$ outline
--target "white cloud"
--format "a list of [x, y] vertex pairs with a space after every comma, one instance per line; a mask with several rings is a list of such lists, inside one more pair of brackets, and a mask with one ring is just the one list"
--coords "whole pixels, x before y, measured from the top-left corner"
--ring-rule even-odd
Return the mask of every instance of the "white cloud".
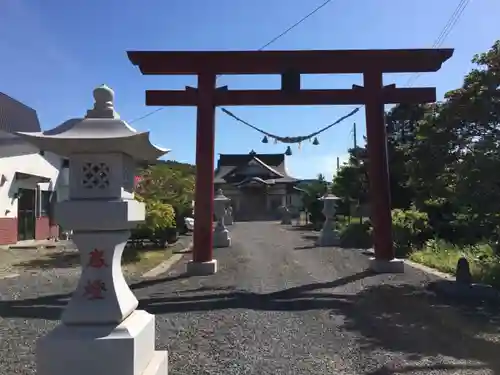
[[348, 160], [349, 156], [347, 153], [339, 155], [332, 154], [330, 155], [302, 155], [299, 153], [295, 153], [291, 156], [287, 157], [286, 162], [288, 172], [292, 177], [301, 178], [315, 178], [319, 173], [324, 174], [327, 180], [331, 181], [337, 169], [337, 157], [339, 157], [340, 166], [341, 165]]

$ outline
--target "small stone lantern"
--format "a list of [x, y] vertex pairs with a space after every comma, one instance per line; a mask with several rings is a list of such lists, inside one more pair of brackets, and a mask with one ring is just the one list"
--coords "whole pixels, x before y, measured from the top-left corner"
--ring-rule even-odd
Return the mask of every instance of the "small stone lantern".
[[224, 224], [229, 226], [234, 224], [233, 209], [231, 203], [230, 205], [230, 201], [228, 201], [228, 205], [227, 205], [225, 217], [224, 222]]
[[135, 161], [154, 161], [169, 151], [152, 146], [149, 140], [149, 132], [138, 132], [120, 119], [113, 107], [114, 91], [103, 85], [94, 90], [95, 105], [83, 119], [72, 119], [49, 131], [32, 133], [21, 132], [16, 134], [40, 148], [69, 158], [70, 185], [69, 199], [57, 204], [55, 208], [55, 220], [63, 227], [73, 230], [73, 240], [81, 255], [82, 271], [79, 283], [61, 318], [62, 323], [37, 342], [36, 357], [38, 375], [77, 375], [102, 374], [115, 375], [166, 374], [168, 365], [167, 351], [155, 351], [155, 316], [137, 309], [138, 301], [128, 286], [121, 269], [121, 258], [131, 230], [145, 219], [145, 205], [134, 199]]
[[225, 225], [225, 219], [227, 211], [227, 205], [230, 199], [224, 196], [223, 192], [220, 188], [215, 195], [214, 200], [214, 212], [216, 217], [217, 223], [214, 229], [213, 236], [213, 246], [217, 248], [225, 247], [229, 247], [231, 244], [231, 239], [229, 235], [229, 231]]
[[322, 212], [325, 217], [325, 221], [321, 230], [320, 235], [318, 239], [318, 246], [326, 247], [335, 246], [339, 246], [339, 235], [335, 228], [335, 220], [336, 206], [337, 202], [340, 198], [332, 194], [328, 194], [318, 199], [323, 201], [324, 206]]
[[281, 224], [284, 225], [290, 225], [292, 224], [291, 215], [290, 209], [285, 205], [284, 204], [281, 208]]

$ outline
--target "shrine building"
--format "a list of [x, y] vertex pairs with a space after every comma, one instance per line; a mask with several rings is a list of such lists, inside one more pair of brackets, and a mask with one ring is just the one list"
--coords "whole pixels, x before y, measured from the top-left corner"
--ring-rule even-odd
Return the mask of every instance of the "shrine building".
[[59, 228], [53, 219], [53, 204], [57, 201], [67, 199], [69, 186], [68, 160], [50, 152], [46, 152], [21, 139], [12, 133], [21, 131], [30, 132], [40, 132], [41, 128], [36, 111], [23, 103], [3, 93], [0, 93], [0, 245], [7, 245], [14, 244], [19, 241], [42, 240], [59, 236]]
[[280, 217], [280, 207], [286, 205], [292, 213], [298, 213], [302, 206], [301, 191], [296, 189], [296, 185], [302, 181], [287, 174], [285, 162], [285, 154], [257, 154], [253, 150], [248, 154], [220, 154], [215, 172], [214, 183], [215, 191], [222, 189], [225, 196], [231, 199], [235, 220], [243, 221], [264, 220], [274, 220]]

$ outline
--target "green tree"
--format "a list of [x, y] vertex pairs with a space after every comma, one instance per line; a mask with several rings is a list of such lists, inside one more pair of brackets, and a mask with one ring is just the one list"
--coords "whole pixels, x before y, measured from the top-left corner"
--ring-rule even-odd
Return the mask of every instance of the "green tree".
[[[472, 61], [476, 66], [465, 77], [461, 87], [446, 94], [442, 102], [423, 105], [397, 105], [387, 112], [386, 118], [390, 172], [390, 182], [393, 208], [408, 210], [412, 206], [428, 214], [429, 223], [438, 235], [454, 241], [477, 241], [481, 239], [495, 237], [496, 228], [500, 225], [500, 174], [500, 137], [500, 42], [497, 41], [489, 51], [475, 56]], [[363, 149], [356, 154], [350, 152], [351, 160], [341, 170], [334, 180], [333, 192], [342, 197], [352, 199], [367, 198], [366, 166], [370, 162], [358, 156], [366, 151]]]
[[332, 193], [342, 199], [338, 205], [338, 209], [339, 213], [350, 214], [350, 210], [353, 205], [358, 207], [368, 202], [368, 186], [367, 153], [365, 148], [359, 147], [349, 150], [349, 161], [343, 165], [333, 179], [332, 189]]
[[311, 182], [303, 187], [304, 193], [302, 196], [303, 206], [309, 216], [308, 218], [312, 223], [316, 223], [321, 222], [324, 218], [322, 212], [322, 203], [318, 199], [327, 193], [328, 188], [328, 184], [326, 180], [324, 175], [319, 174], [316, 180]]
[[136, 188], [137, 193], [146, 201], [152, 200], [172, 205], [177, 213], [181, 215], [189, 214], [191, 207], [191, 203], [194, 198], [195, 176], [193, 166], [180, 163], [163, 163], [151, 166], [141, 170], [139, 174], [141, 179]]

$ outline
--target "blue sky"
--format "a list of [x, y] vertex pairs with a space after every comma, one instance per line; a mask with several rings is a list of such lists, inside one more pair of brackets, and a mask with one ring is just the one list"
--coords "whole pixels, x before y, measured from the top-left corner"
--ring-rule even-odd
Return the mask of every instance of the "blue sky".
[[[155, 109], [145, 106], [145, 89], [179, 88], [196, 83], [193, 77], [164, 77], [142, 76], [126, 57], [126, 50], [256, 50], [324, 1], [322, 0], [149, 0], [71, 0], [1, 0], [0, 5], [0, 47], [3, 52], [0, 61], [0, 90], [36, 109], [44, 129], [49, 129], [72, 117], [81, 117], [92, 105], [92, 89], [103, 83], [113, 88], [116, 94], [115, 108], [124, 120], [131, 121]], [[459, 0], [333, 0], [330, 4], [267, 49], [334, 49], [413, 48], [431, 47]], [[456, 48], [453, 58], [437, 73], [422, 75], [415, 86], [437, 86], [439, 98], [447, 91], [460, 85], [463, 77], [471, 67], [470, 60], [473, 54], [487, 50], [500, 35], [500, 0], [472, 0], [443, 46]], [[272, 133], [283, 136], [308, 134], [334, 121], [354, 108], [347, 106], [323, 106], [319, 107], [230, 107], [236, 115]], [[307, 178], [323, 172], [329, 179], [334, 171], [337, 156], [343, 159], [352, 143], [351, 131], [353, 122], [358, 124], [359, 139], [364, 133], [364, 111], [360, 112], [319, 137], [320, 145], [304, 144], [300, 150], [293, 146], [293, 155], [287, 159], [289, 172], [296, 177]], [[132, 125], [140, 131], [150, 130], [154, 143], [172, 149], [169, 158], [193, 163], [195, 155], [195, 109], [174, 107], [166, 109]], [[261, 135], [217, 111], [216, 153], [248, 153], [251, 149], [264, 153], [284, 153], [285, 145], [261, 144]], [[234, 88], [278, 88], [280, 77], [268, 76], [221, 77], [219, 83]], [[361, 84], [361, 77], [356, 75], [305, 77], [304, 88], [348, 88], [352, 84]], [[385, 83], [406, 84], [409, 75], [386, 75]]]

